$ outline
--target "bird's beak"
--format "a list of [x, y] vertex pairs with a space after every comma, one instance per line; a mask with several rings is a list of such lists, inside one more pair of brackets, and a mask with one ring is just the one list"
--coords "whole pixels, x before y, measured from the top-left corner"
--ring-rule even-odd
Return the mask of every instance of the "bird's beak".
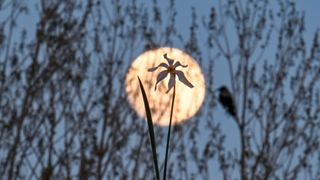
[[215, 93], [219, 91], [219, 88], [216, 88], [213, 92]]

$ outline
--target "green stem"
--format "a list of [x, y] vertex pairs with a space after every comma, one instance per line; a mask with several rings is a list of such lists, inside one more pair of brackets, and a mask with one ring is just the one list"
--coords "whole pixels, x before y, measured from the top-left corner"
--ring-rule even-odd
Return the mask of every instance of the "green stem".
[[173, 94], [171, 108], [170, 115], [169, 126], [167, 140], [166, 149], [165, 158], [164, 171], [163, 180], [166, 180], [166, 175], [167, 165], [168, 157], [169, 145], [170, 135], [171, 129], [172, 119], [173, 111], [175, 96], [175, 86], [174, 84], [173, 90]]

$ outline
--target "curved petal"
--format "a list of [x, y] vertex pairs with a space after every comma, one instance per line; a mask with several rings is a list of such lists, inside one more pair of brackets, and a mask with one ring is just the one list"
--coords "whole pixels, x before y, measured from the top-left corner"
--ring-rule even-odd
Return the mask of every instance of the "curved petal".
[[158, 75], [157, 77], [157, 81], [155, 85], [155, 89], [153, 90], [156, 90], [157, 86], [157, 84], [161, 81], [168, 75], [168, 71], [167, 70], [163, 70], [165, 71], [161, 71]]
[[181, 66], [184, 68], [188, 67], [188, 65], [183, 65], [178, 61], [177, 60], [173, 66], [175, 68]]
[[159, 68], [160, 66], [163, 67], [168, 68], [168, 65], [164, 63], [160, 63], [158, 66], [151, 68], [148, 69], [148, 72], [152, 72]]
[[177, 75], [180, 81], [186, 85], [187, 86], [191, 88], [195, 87], [186, 79], [186, 78], [183, 72], [178, 70], [175, 70], [175, 72]]
[[172, 65], [174, 61], [174, 60], [167, 57], [167, 53], [166, 52], [163, 56], [167, 61], [169, 65]]
[[175, 75], [171, 73], [170, 74], [170, 78], [168, 84], [168, 90], [165, 92], [168, 93], [175, 84]]

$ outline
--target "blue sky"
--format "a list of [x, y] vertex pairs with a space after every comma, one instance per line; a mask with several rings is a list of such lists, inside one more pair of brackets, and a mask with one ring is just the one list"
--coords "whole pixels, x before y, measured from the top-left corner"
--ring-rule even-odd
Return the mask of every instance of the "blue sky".
[[[299, 0], [301, 1], [296, 1], [296, 8], [300, 11], [305, 13], [305, 22], [306, 28], [305, 35], [307, 47], [310, 47], [312, 42], [313, 36], [315, 31], [320, 28], [320, 12], [319, 14], [320, 1], [316, 0], [309, 0], [305, 1]], [[198, 20], [200, 20], [201, 16], [208, 16], [211, 5], [217, 6], [218, 1], [209, 1], [200, 1], [192, 0], [188, 1], [179, 0], [177, 1], [178, 15], [178, 23], [179, 29], [185, 29], [187, 30], [190, 25], [191, 21], [188, 17], [190, 17], [191, 7], [195, 7], [198, 14]], [[216, 113], [215, 119], [221, 123], [223, 131], [227, 134], [226, 143], [229, 148], [235, 147], [239, 147], [239, 143], [238, 141], [239, 137], [237, 128], [235, 124], [226, 114], [222, 109], [220, 105], [215, 109]], [[230, 87], [229, 80], [225, 75], [227, 64], [223, 59], [218, 59], [215, 64], [215, 86], [218, 87], [221, 85], [225, 84]], [[271, 51], [272, 52], [264, 57], [268, 59], [273, 59], [276, 53]], [[278, 9], [277, 2], [278, 1], [274, 1], [271, 7], [273, 9]], [[206, 38], [206, 35], [202, 37], [199, 32], [200, 38]], [[217, 168], [216, 164], [211, 164]], [[273, 46], [276, 46], [275, 42]], [[204, 133], [203, 136], [207, 136]], [[213, 174], [217, 174], [215, 171]], [[211, 169], [215, 169], [214, 167]]]
[[[191, 22], [191, 8], [194, 6], [198, 15], [198, 22], [200, 25], [202, 16], [209, 16], [211, 6], [216, 6], [218, 1], [214, 0], [177, 0], [176, 5], [178, 14], [177, 17], [177, 26], [180, 33], [186, 37], [190, 36], [189, 35], [189, 29]], [[320, 0], [296, 0], [296, 5], [297, 9], [305, 12], [305, 17], [306, 29], [305, 36], [307, 40], [307, 47], [311, 44], [314, 32], [320, 27], [320, 12], [319, 14]], [[230, 147], [236, 147], [239, 145], [238, 140], [238, 132], [234, 130], [237, 129], [233, 121], [229, 120], [230, 118], [225, 113], [219, 105], [216, 110], [216, 120], [221, 123], [223, 131], [227, 133], [227, 145]], [[35, 25], [38, 20], [38, 13], [36, 9], [33, 1], [29, 1], [30, 5], [30, 10], [29, 15], [23, 16], [17, 24], [22, 27], [27, 27], [30, 32], [35, 32]], [[226, 70], [227, 66], [226, 62], [222, 60], [217, 60], [215, 65], [216, 69], [215, 74], [215, 84], [218, 88], [221, 85], [225, 84], [230, 87], [229, 81], [224, 74]], [[165, 13], [165, 9], [168, 5], [169, 1], [158, 1], [162, 3], [161, 6]], [[208, 37], [206, 35], [202, 36], [201, 31], [198, 33], [199, 39], [204, 39]], [[151, 1], [145, 1], [146, 5], [151, 5]], [[30, 33], [32, 34], [28, 34], [29, 38], [32, 39], [34, 34]], [[270, 54], [269, 58], [273, 58], [274, 54]], [[16, 38], [20, 38], [20, 34], [14, 37]], [[180, 44], [177, 42], [178, 49]], [[203, 134], [205, 139], [206, 134]], [[1, 15], [4, 17], [5, 13]], [[205, 42], [202, 40], [201, 43]]]

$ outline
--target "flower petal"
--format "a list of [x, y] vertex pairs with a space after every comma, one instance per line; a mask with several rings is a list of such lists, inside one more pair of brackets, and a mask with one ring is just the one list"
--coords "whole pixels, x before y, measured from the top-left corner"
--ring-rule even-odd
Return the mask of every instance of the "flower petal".
[[195, 87], [186, 79], [186, 78], [183, 72], [178, 70], [175, 70], [175, 72], [177, 75], [180, 81], [186, 85], [187, 86], [191, 88]]
[[149, 72], [153, 72], [154, 71], [161, 66], [162, 67], [168, 68], [168, 65], [164, 63], [160, 63], [158, 66], [151, 68], [148, 69]]
[[168, 71], [167, 70], [163, 70], [165, 71], [161, 71], [158, 75], [157, 77], [157, 81], [155, 85], [155, 89], [153, 90], [156, 90], [157, 86], [157, 84], [161, 81], [168, 75]]
[[188, 67], [188, 65], [183, 65], [178, 61], [177, 60], [173, 66], [175, 68], [181, 66], [184, 68]]
[[172, 65], [174, 61], [174, 60], [167, 57], [167, 53], [166, 52], [163, 56], [167, 61], [169, 65]]
[[175, 75], [171, 73], [170, 74], [170, 78], [168, 84], [168, 90], [165, 92], [168, 93], [175, 84]]

